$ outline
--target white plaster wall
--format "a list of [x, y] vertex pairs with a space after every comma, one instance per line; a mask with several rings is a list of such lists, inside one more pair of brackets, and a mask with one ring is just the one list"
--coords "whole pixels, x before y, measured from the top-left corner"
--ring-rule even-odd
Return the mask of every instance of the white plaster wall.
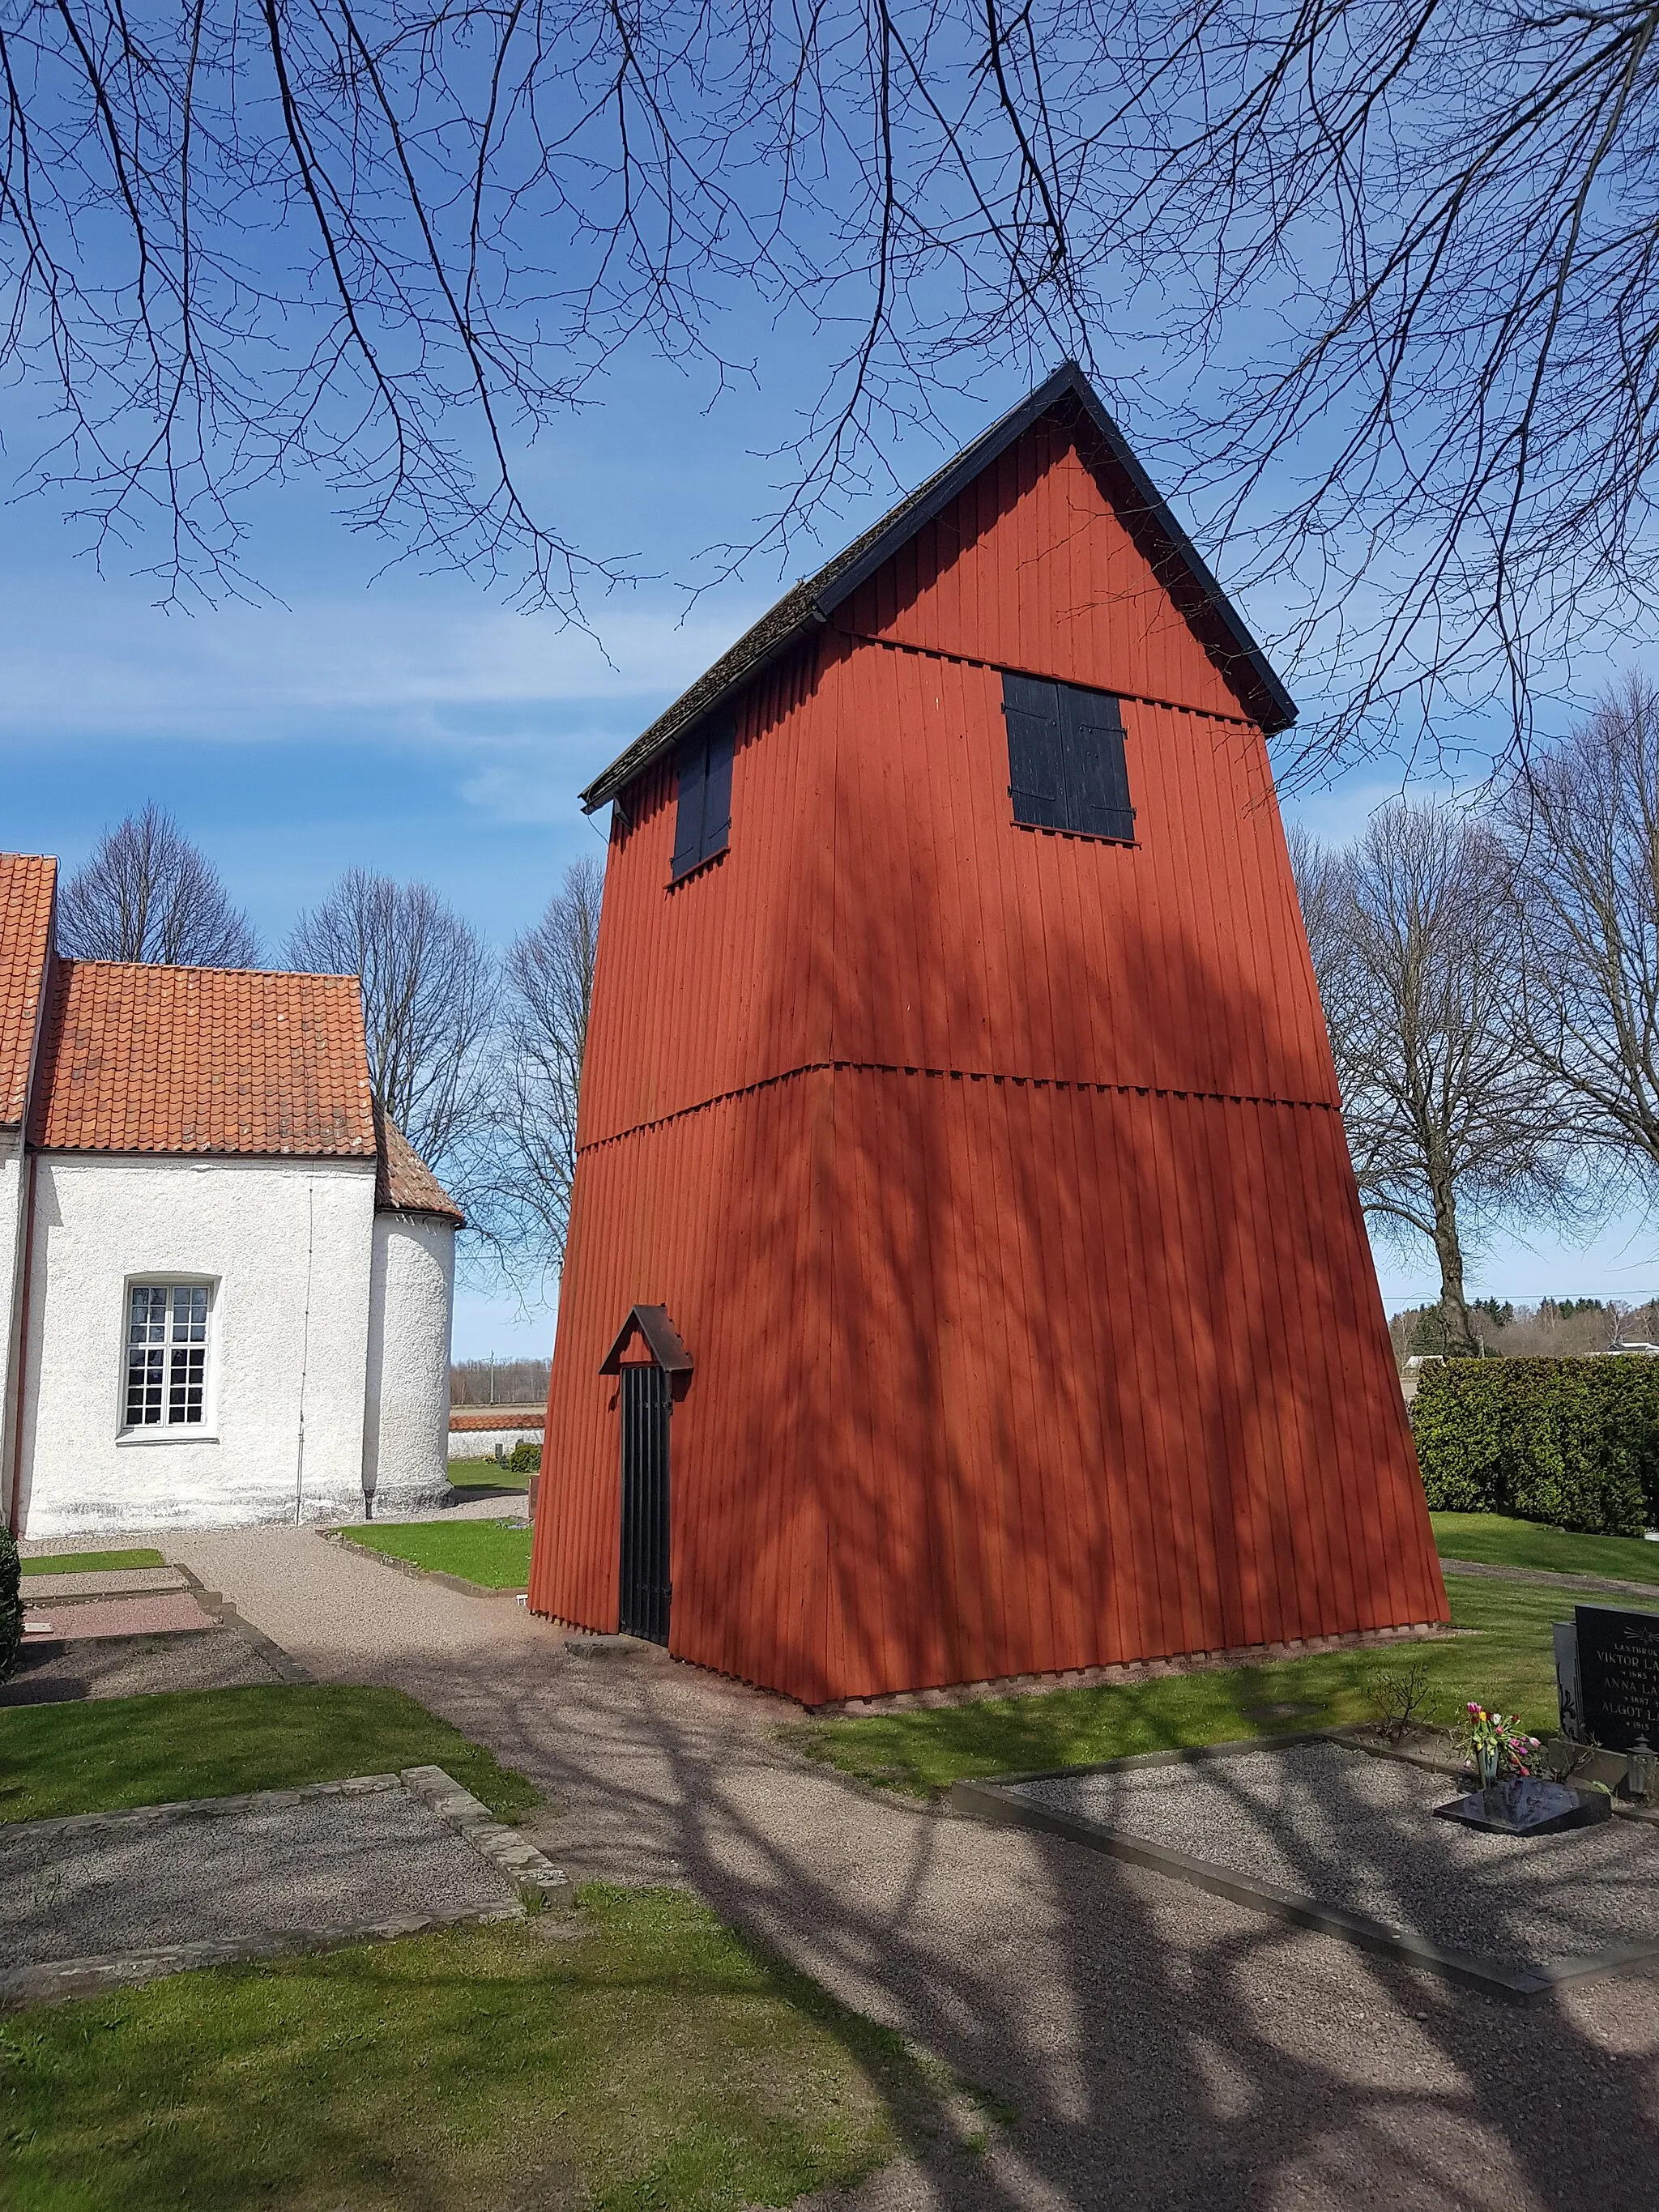
[[448, 1224], [430, 1216], [383, 1212], [374, 1218], [367, 1395], [362, 1437], [363, 1488], [374, 1494], [375, 1512], [415, 1512], [447, 1502], [450, 1492], [446, 1472], [454, 1245], [454, 1231]]
[[504, 1454], [508, 1453], [522, 1440], [540, 1445], [543, 1440], [543, 1428], [539, 1426], [488, 1430], [451, 1430], [448, 1437], [448, 1457], [455, 1461], [495, 1460], [498, 1443]]
[[23, 1229], [21, 1201], [27, 1170], [21, 1154], [21, 1132], [0, 1132], [0, 1521], [9, 1510], [13, 1465], [11, 1443], [16, 1400], [15, 1364], [21, 1332], [21, 1310], [19, 1293]]
[[[373, 1162], [41, 1155], [38, 1157], [23, 1432], [23, 1520], [28, 1535], [171, 1525], [231, 1525], [295, 1517], [304, 1361], [303, 1518], [360, 1520], [374, 1187]], [[153, 1429], [123, 1437], [126, 1284], [131, 1279], [204, 1278], [214, 1283], [204, 1429]]]

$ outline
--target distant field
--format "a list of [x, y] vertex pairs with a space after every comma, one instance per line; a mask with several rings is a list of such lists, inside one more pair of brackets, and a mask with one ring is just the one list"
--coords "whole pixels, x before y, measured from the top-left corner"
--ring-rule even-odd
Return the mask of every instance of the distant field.
[[1496, 1515], [1435, 1512], [1430, 1516], [1442, 1558], [1595, 1576], [1659, 1584], [1659, 1545], [1638, 1539], [1574, 1534], [1542, 1524]]

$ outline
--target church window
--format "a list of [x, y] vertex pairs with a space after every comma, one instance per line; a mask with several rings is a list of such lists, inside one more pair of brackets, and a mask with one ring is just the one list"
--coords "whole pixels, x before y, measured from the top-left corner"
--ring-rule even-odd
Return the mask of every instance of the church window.
[[210, 1300], [208, 1286], [201, 1283], [135, 1284], [129, 1285], [125, 1375], [125, 1421], [128, 1428], [200, 1425], [204, 1419]]

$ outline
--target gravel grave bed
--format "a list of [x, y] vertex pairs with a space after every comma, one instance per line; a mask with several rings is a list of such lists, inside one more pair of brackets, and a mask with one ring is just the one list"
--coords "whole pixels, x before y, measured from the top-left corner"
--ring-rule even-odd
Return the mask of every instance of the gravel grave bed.
[[259, 1644], [243, 1633], [240, 1625], [222, 1624], [200, 1633], [77, 1639], [66, 1643], [47, 1638], [29, 1639], [20, 1652], [16, 1673], [0, 1687], [0, 1707], [191, 1690], [267, 1685], [289, 1679]]
[[380, 1915], [515, 1908], [514, 1884], [416, 1794], [392, 1778], [387, 1786], [348, 1794], [268, 1793], [220, 1812], [208, 1806], [159, 1818], [152, 1810], [0, 1827], [0, 1957], [9, 1969], [291, 1929], [349, 1928]]
[[55, 1604], [50, 1600], [40, 1603], [25, 1583], [25, 1621], [37, 1635], [45, 1626], [56, 1641], [70, 1641], [115, 1637], [202, 1632], [216, 1626], [215, 1617], [204, 1609], [191, 1589], [153, 1591], [135, 1595], [82, 1597]]
[[188, 1577], [178, 1568], [167, 1566], [33, 1575], [21, 1578], [21, 1595], [30, 1607], [44, 1607], [58, 1598], [134, 1595], [156, 1591], [187, 1591], [191, 1586]]
[[1232, 1875], [1382, 1923], [1389, 1929], [1474, 1958], [1542, 1967], [1659, 1940], [1659, 1835], [1650, 1825], [1622, 1820], [1553, 1836], [1525, 1838], [1474, 1832], [1432, 1817], [1433, 1808], [1461, 1793], [1452, 1778], [1326, 1742], [1006, 1784], [1006, 1793]]

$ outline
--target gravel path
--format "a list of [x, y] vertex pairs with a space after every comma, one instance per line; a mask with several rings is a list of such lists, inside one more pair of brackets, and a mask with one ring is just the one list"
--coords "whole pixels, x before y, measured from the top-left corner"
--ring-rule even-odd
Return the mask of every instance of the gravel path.
[[1620, 1820], [1556, 1836], [1530, 1838], [1484, 1834], [1432, 1818], [1432, 1808], [1458, 1793], [1449, 1778], [1330, 1744], [1311, 1744], [1282, 1751], [1027, 1783], [1012, 1793], [1227, 1871], [1363, 1916], [1450, 1949], [1506, 1962], [1542, 1966], [1650, 1941], [1659, 1943], [1659, 1837], [1648, 1826]]
[[1046, 2212], [1109, 2205], [1116, 2212], [1651, 2212], [1659, 2134], [1659, 1982], [1637, 1979], [1594, 1984], [1524, 2010], [1445, 1984], [1054, 1837], [941, 1815], [808, 1765], [776, 1738], [794, 1709], [641, 1648], [574, 1638], [513, 1605], [475, 1600], [389, 1572], [305, 1532], [269, 1530], [161, 1542], [321, 1678], [397, 1682], [542, 1784], [553, 1802], [528, 1831], [563, 1866], [628, 1879], [681, 1879], [834, 1990], [1014, 2104], [1018, 2116], [981, 2157], [957, 2156], [925, 2141], [836, 2212]]
[[283, 1930], [349, 1927], [386, 1914], [510, 1908], [515, 1896], [506, 1879], [422, 1801], [394, 1779], [389, 1787], [362, 1794], [267, 1793], [227, 1811], [210, 1808], [162, 1818], [146, 1811], [82, 1820], [0, 1826], [0, 1958], [11, 1968]]

